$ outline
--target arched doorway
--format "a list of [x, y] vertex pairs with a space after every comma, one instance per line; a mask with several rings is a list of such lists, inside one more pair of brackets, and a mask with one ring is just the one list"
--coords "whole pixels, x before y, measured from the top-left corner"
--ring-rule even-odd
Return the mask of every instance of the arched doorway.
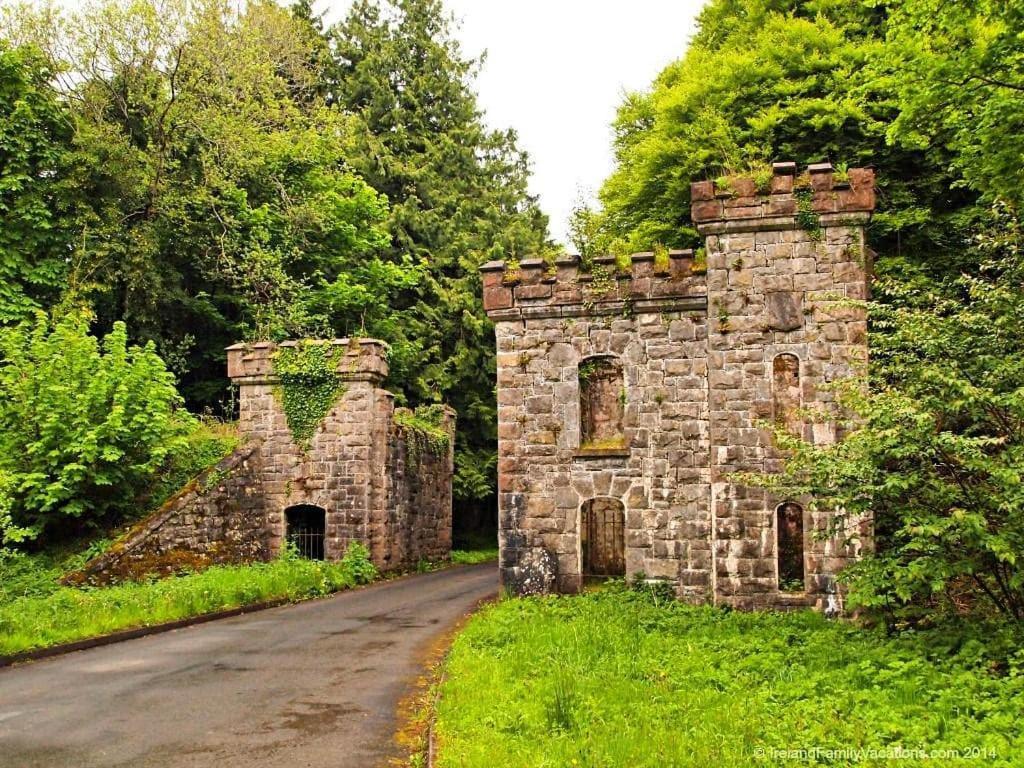
[[619, 500], [608, 498], [595, 498], [584, 502], [581, 511], [581, 523], [580, 532], [583, 578], [625, 576], [624, 534], [624, 506]]
[[293, 545], [301, 556], [309, 559], [323, 560], [325, 556], [326, 513], [323, 508], [313, 505], [297, 505], [285, 509], [286, 531], [286, 539], [289, 544]]

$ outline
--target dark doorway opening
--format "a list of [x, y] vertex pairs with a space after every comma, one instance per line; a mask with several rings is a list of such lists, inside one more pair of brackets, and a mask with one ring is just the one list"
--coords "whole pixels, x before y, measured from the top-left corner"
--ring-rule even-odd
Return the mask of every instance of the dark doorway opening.
[[624, 506], [619, 500], [608, 498], [598, 498], [586, 501], [583, 505], [581, 515], [581, 532], [582, 570], [584, 578], [625, 576], [624, 535]]
[[296, 505], [285, 510], [286, 524], [286, 538], [289, 544], [293, 545], [301, 556], [310, 559], [321, 560], [325, 558], [326, 513], [323, 508], [312, 505]]
[[794, 592], [802, 592], [805, 588], [804, 557], [804, 532], [803, 509], [798, 503], [786, 502], [777, 507], [777, 538], [778, 586], [781, 591]]

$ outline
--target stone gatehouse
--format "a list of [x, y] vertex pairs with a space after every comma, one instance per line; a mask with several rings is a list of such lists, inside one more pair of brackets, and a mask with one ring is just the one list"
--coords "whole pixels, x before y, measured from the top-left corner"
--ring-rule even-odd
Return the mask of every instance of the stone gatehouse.
[[[389, 570], [447, 557], [451, 548], [454, 412], [445, 407], [432, 409], [433, 425], [394, 405], [394, 396], [382, 387], [388, 372], [388, 345], [374, 339], [337, 339], [330, 341], [237, 344], [227, 349], [228, 375], [238, 387], [240, 448], [196, 479], [131, 530], [109, 552], [87, 565], [80, 577], [99, 582], [216, 563], [267, 560], [277, 555], [289, 539], [309, 558], [340, 559], [351, 542], [365, 543], [377, 568]], [[329, 361], [326, 412], [309, 424], [309, 435], [297, 439], [284, 405], [285, 384], [275, 366], [281, 353], [322, 344]]]
[[836, 604], [834, 575], [871, 540], [866, 520], [834, 532], [834, 516], [808, 508], [807, 499], [776, 498], [761, 488], [740, 485], [735, 473], [776, 471], [780, 460], [767, 424], [774, 420], [818, 443], [836, 440], [835, 424], [806, 418], [806, 409], [830, 409], [834, 397], [825, 384], [850, 375], [867, 357], [865, 309], [854, 301], [866, 299], [868, 274], [864, 229], [875, 203], [873, 172], [862, 168], [839, 174], [828, 164], [813, 165], [799, 177], [794, 163], [777, 163], [769, 180], [731, 179], [726, 187], [707, 180], [692, 185], [692, 217], [705, 244], [700, 250], [634, 254], [627, 266], [611, 257], [596, 257], [591, 269], [583, 269], [577, 257], [561, 257], [552, 266], [537, 258], [482, 266], [485, 309], [496, 325], [499, 438], [499, 521], [502, 583], [515, 592], [577, 591], [588, 576], [637, 575], [672, 581], [682, 598], [748, 607]]

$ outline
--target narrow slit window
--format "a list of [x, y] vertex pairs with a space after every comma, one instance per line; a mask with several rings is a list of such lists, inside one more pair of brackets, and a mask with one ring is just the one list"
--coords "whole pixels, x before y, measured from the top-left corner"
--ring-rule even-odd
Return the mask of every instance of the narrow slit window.
[[805, 588], [804, 557], [804, 515], [802, 506], [793, 502], [785, 502], [777, 507], [777, 537], [778, 583], [780, 591], [793, 592], [802, 592]]
[[800, 417], [801, 400], [800, 361], [796, 356], [788, 353], [778, 355], [773, 362], [773, 409], [775, 422], [783, 426], [792, 433], [799, 435], [802, 430], [802, 423]]

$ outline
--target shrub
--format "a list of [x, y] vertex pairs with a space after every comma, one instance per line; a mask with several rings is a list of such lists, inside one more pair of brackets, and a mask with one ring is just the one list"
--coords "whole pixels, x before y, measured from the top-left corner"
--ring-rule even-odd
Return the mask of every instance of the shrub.
[[118, 322], [102, 341], [89, 334], [87, 316], [75, 312], [53, 323], [41, 313], [32, 321], [0, 330], [0, 470], [11, 478], [2, 492], [12, 523], [27, 530], [23, 538], [37, 536], [45, 530], [55, 533], [69, 518], [92, 524], [115, 519], [131, 509], [169, 462], [187, 446], [186, 436], [196, 422], [183, 409], [171, 375], [151, 344], [141, 347], [127, 345], [126, 325]]

